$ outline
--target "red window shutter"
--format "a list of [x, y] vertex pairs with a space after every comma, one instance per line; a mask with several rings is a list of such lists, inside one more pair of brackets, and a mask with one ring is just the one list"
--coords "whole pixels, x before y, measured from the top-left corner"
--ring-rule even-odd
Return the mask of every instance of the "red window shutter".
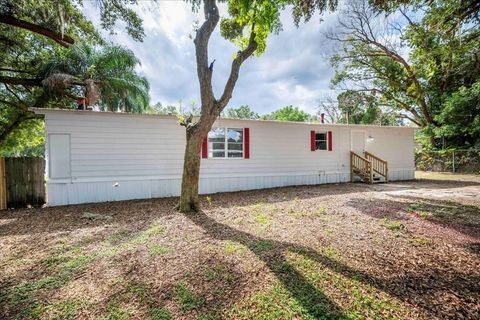
[[249, 159], [250, 154], [249, 149], [250, 145], [249, 140], [249, 128], [244, 128], [244, 157], [245, 159]]
[[311, 131], [311, 151], [315, 151], [315, 131]]
[[202, 144], [202, 158], [208, 158], [208, 137], [205, 137]]
[[333, 143], [332, 138], [332, 131], [328, 131], [328, 151], [332, 151], [332, 147]]

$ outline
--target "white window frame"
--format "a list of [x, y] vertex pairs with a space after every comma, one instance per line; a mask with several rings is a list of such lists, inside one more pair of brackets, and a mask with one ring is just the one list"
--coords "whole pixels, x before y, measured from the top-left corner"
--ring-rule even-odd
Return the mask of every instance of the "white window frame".
[[[214, 127], [210, 130], [218, 129], [220, 128], [224, 129], [224, 147], [223, 152], [224, 150], [225, 156], [223, 157], [214, 157], [213, 155], [213, 151], [210, 147], [210, 143], [208, 135], [207, 138], [207, 158], [210, 159], [229, 159], [233, 160], [238, 159], [245, 159], [245, 128], [237, 127]], [[231, 130], [241, 130], [242, 132], [242, 157], [228, 157], [228, 132], [229, 128]], [[238, 150], [234, 150], [232, 151], [236, 151]]]
[[[324, 151], [328, 151], [328, 144], [329, 142], [328, 131], [315, 131], [315, 137], [314, 141], [315, 149], [316, 153], [318, 151], [322, 152]], [[325, 140], [324, 140], [326, 144], [325, 145], [325, 149], [317, 149], [317, 141], [324, 141], [322, 140], [317, 140], [316, 137], [317, 133], [321, 134], [325, 134]]]

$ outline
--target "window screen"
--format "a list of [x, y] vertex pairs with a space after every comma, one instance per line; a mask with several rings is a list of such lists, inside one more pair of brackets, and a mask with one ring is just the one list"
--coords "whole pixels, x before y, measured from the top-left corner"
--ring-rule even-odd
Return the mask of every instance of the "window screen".
[[213, 128], [208, 135], [208, 158], [242, 158], [244, 155], [244, 128]]
[[229, 128], [228, 130], [227, 139], [227, 147], [228, 157], [231, 158], [239, 158], [243, 157], [243, 129], [233, 129]]
[[327, 150], [327, 133], [325, 132], [315, 132], [315, 150]]
[[223, 128], [214, 128], [209, 132], [208, 137], [208, 143], [209, 157], [218, 158], [224, 158], [225, 156], [225, 129]]

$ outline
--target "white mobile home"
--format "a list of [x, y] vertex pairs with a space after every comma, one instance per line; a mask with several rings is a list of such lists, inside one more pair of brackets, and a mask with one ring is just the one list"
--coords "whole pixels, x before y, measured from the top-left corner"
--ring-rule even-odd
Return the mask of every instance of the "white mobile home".
[[[414, 179], [414, 127], [396, 127], [284, 122], [256, 120], [220, 119], [216, 121], [213, 129], [203, 143], [200, 182], [200, 194], [297, 185], [349, 182], [357, 176], [368, 182]], [[47, 143], [46, 149], [47, 169], [47, 197], [49, 205], [60, 205], [173, 196], [179, 195], [180, 190], [185, 142], [185, 129], [178, 124], [175, 116], [144, 115], [85, 111], [39, 109], [35, 111], [45, 115]]]

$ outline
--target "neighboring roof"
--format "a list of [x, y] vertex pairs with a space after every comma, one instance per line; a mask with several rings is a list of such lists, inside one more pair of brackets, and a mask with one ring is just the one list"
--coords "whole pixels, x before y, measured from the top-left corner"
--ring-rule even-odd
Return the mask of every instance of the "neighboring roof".
[[[38, 114], [57, 113], [87, 114], [104, 115], [109, 115], [129, 117], [148, 117], [170, 119], [175, 119], [178, 117], [174, 115], [144, 114], [136, 113], [114, 112], [108, 111], [103, 112], [86, 110], [64, 109], [31, 108], [32, 111]], [[252, 119], [243, 119], [229, 118], [219, 117], [218, 120], [226, 120], [237, 121], [254, 122], [273, 123], [284, 124], [315, 125], [329, 126], [346, 127], [365, 127], [386, 128], [409, 129], [418, 129], [418, 127], [410, 126], [391, 126], [373, 125], [351, 124], [333, 124], [329, 123], [307, 122], [284, 121], [274, 120]]]

